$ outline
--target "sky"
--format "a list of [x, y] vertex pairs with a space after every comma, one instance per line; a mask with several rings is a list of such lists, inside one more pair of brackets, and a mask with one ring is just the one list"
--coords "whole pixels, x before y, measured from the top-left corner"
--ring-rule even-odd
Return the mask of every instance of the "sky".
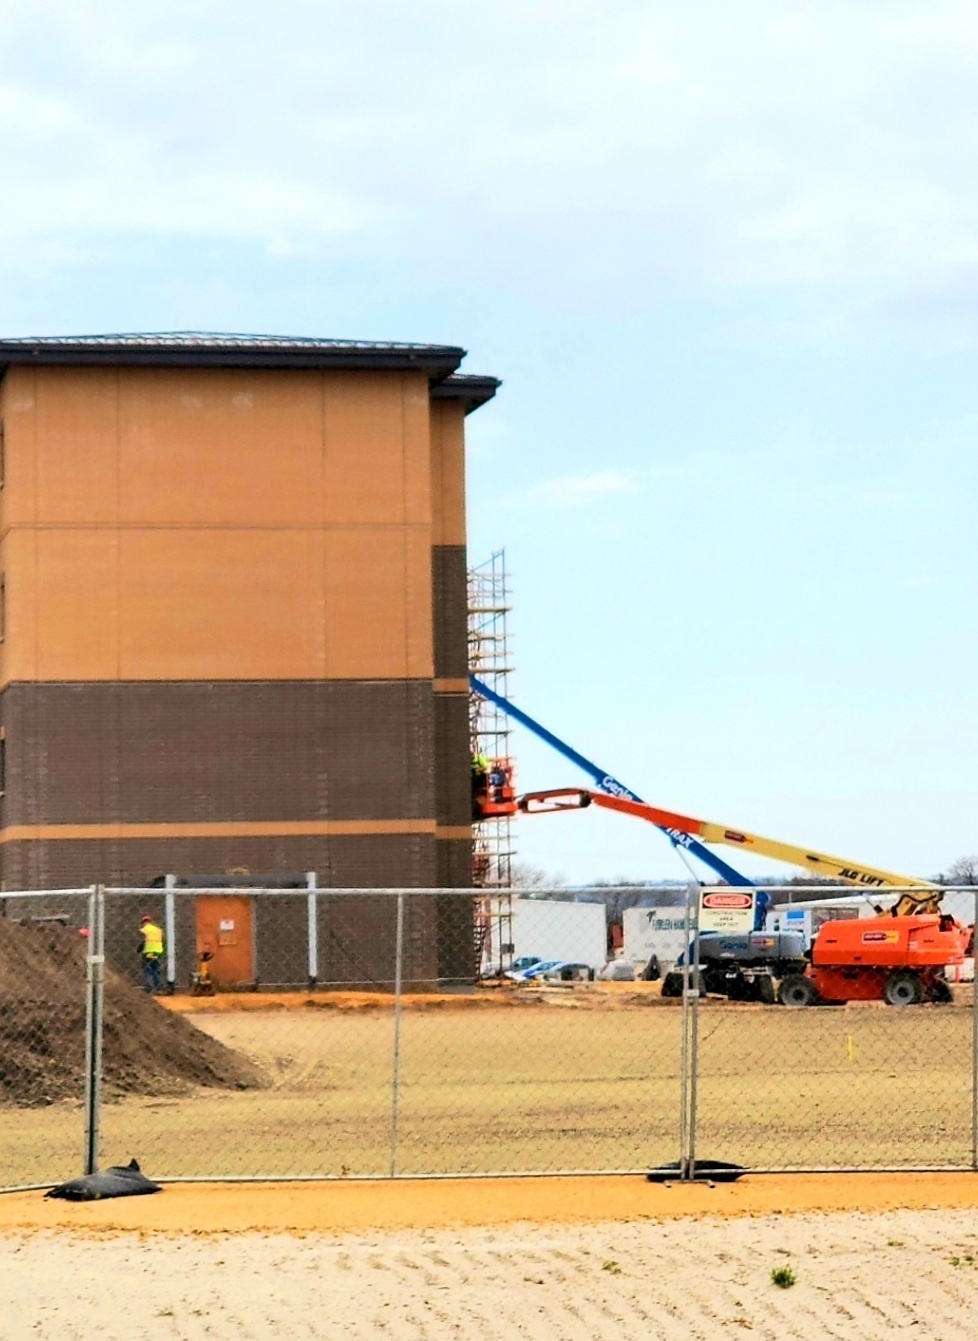
[[[921, 877], [978, 848], [975, 525], [978, 512], [978, 10], [956, 0], [430, 0], [416, 7], [391, 0], [168, 1], [0, 0], [0, 335], [190, 329], [455, 343], [470, 351], [463, 369], [504, 379], [497, 401], [469, 418], [469, 555], [475, 561], [504, 546], [512, 579], [513, 699], [651, 802]], [[519, 858], [565, 879], [682, 877], [685, 871], [661, 835], [634, 820], [590, 813], [519, 821]], [[513, 738], [521, 789], [583, 783], [571, 766], [519, 730]], [[754, 861], [749, 874], [786, 870]]]

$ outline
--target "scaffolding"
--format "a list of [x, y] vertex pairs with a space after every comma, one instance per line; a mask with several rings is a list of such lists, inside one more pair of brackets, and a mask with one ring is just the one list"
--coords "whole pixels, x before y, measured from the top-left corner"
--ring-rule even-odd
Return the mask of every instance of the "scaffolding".
[[[513, 962], [512, 862], [515, 855], [512, 822], [509, 816], [479, 818], [473, 825], [473, 885], [487, 891], [477, 907], [478, 949], [482, 974], [503, 973]], [[468, 650], [470, 671], [502, 697], [509, 698], [508, 678], [512, 671], [507, 617], [511, 608], [509, 602], [509, 576], [506, 569], [504, 548], [468, 572]], [[472, 756], [484, 755], [491, 760], [511, 758], [509, 719], [501, 709], [473, 692], [470, 696], [470, 743]]]

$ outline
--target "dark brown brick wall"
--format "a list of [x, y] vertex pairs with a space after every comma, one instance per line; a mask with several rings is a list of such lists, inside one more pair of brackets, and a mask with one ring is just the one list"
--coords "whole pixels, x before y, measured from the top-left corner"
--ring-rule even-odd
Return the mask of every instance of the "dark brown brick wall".
[[469, 888], [472, 882], [472, 841], [465, 839], [437, 839], [436, 844], [436, 887], [441, 888]]
[[[335, 986], [391, 990], [395, 982], [396, 900], [393, 896], [369, 895], [319, 896], [317, 901], [318, 983], [321, 987]], [[256, 976], [250, 985], [256, 989], [305, 988], [308, 984], [308, 911], [306, 894], [277, 894], [252, 898]], [[466, 943], [465, 911], [472, 905], [469, 899], [453, 900], [452, 936], [446, 950], [442, 901], [432, 896], [408, 897], [405, 903], [404, 983], [432, 986], [441, 981], [457, 982], [460, 972], [471, 978], [472, 951]], [[140, 916], [147, 912], [165, 926], [164, 896], [156, 893], [147, 896], [109, 895], [106, 900], [106, 951], [108, 962], [135, 982], [142, 980], [138, 952]], [[186, 990], [195, 963], [196, 941], [195, 897], [186, 891], [175, 892], [177, 990]], [[69, 901], [68, 910], [80, 926], [85, 916], [83, 900]], [[51, 902], [51, 909], [60, 911], [66, 900]]]
[[[316, 870], [320, 886], [349, 887], [468, 886], [472, 845], [464, 840], [395, 836], [264, 839], [131, 839], [115, 843], [87, 840], [19, 842], [5, 845], [2, 850], [8, 888], [52, 888], [102, 883], [140, 886], [167, 872], [201, 875], [243, 866], [254, 872]], [[393, 979], [395, 901], [388, 896], [366, 894], [319, 900], [319, 983], [338, 983], [364, 987], [383, 986]], [[421, 896], [407, 902], [405, 981], [466, 983], [473, 978], [474, 940], [471, 899]], [[305, 986], [307, 979], [307, 913], [304, 895], [255, 898], [257, 982], [266, 986]], [[106, 944], [110, 963], [138, 981], [138, 924], [144, 912], [164, 923], [163, 894], [155, 891], [144, 895], [111, 895], [107, 901]], [[193, 895], [179, 890], [176, 896], [178, 985], [185, 989], [194, 963], [196, 937]], [[83, 898], [31, 904], [36, 912], [60, 912], [66, 904], [76, 925], [82, 925], [86, 914]], [[18, 916], [19, 901], [9, 900], [7, 915]]]
[[472, 819], [471, 802], [469, 717], [469, 699], [466, 693], [434, 694], [434, 742], [436, 817], [439, 824], [456, 826], [470, 824]]
[[[435, 815], [433, 695], [429, 681], [320, 681], [312, 682], [157, 682], [11, 684], [0, 696], [0, 719], [7, 733], [7, 784], [2, 806], [2, 825], [119, 822], [123, 823], [345, 819], [431, 818]], [[462, 787], [456, 762], [452, 786]]]
[[240, 869], [260, 874], [314, 870], [322, 887], [432, 887], [435, 883], [437, 842], [431, 834], [310, 837], [177, 837], [116, 840], [20, 840], [2, 845], [4, 880], [7, 889], [55, 889], [97, 883], [141, 888], [168, 871], [178, 874], [220, 873]]
[[[241, 866], [255, 873], [316, 870], [319, 886], [396, 888], [431, 887], [436, 883], [436, 849], [444, 845], [430, 836], [375, 835], [322, 838], [172, 839], [131, 839], [113, 844], [96, 840], [14, 842], [2, 848], [8, 888], [57, 888], [95, 883], [143, 886], [161, 874], [216, 874]], [[319, 983], [382, 988], [393, 982], [396, 901], [392, 896], [364, 894], [319, 899]], [[308, 977], [306, 896], [289, 894], [255, 898], [254, 918], [258, 985], [304, 987]], [[453, 924], [451, 950], [446, 950], [444, 932], [440, 930], [438, 900], [431, 895], [408, 899], [405, 926], [405, 981], [434, 985], [441, 977], [456, 980], [472, 958], [456, 920]], [[106, 904], [106, 951], [110, 963], [137, 981], [140, 972], [137, 954], [139, 917], [147, 912], [163, 925], [164, 897], [160, 891], [139, 895], [109, 895]], [[176, 892], [178, 985], [185, 989], [194, 964], [196, 932], [193, 894]], [[84, 899], [68, 900], [76, 926], [86, 917]], [[15, 917], [18, 900], [8, 900], [7, 914]]]
[[468, 676], [467, 615], [467, 582], [466, 549], [461, 545], [435, 545], [432, 549], [434, 668], [435, 678], [459, 678]]

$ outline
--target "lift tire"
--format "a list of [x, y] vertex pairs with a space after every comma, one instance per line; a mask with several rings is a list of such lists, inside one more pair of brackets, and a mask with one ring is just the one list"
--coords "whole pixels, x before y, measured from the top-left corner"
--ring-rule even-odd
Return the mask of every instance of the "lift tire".
[[918, 974], [910, 970], [896, 970], [887, 977], [883, 989], [883, 998], [888, 1006], [903, 1007], [918, 1004], [923, 1000], [924, 992], [923, 984]]
[[777, 999], [783, 1006], [794, 1009], [815, 1005], [818, 999], [818, 994], [814, 984], [810, 978], [799, 974], [793, 974], [783, 979], [778, 990]]
[[770, 977], [762, 976], [756, 979], [756, 999], [764, 1004], [775, 1004], [776, 1000], [776, 994], [774, 980]]
[[[669, 998], [679, 998], [683, 997], [684, 981], [684, 973], [681, 968], [668, 972], [662, 982], [661, 996]], [[703, 971], [698, 974], [691, 969], [689, 976], [689, 983], [691, 992], [703, 997], [708, 989]]]
[[936, 978], [931, 984], [928, 993], [928, 999], [935, 1004], [949, 1004], [953, 1003], [953, 993], [947, 981], [942, 978]]
[[706, 977], [706, 990], [726, 997], [729, 1001], [746, 1002], [753, 1000], [753, 982], [740, 974], [720, 975], [714, 980], [709, 973]]

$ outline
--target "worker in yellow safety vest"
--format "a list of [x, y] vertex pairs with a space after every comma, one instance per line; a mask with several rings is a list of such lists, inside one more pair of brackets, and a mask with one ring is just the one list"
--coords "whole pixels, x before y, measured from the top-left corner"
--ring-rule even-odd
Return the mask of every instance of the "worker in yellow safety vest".
[[471, 765], [471, 781], [473, 818], [477, 820], [481, 812], [481, 802], [485, 795], [487, 790], [490, 762], [487, 756], [481, 753], [472, 756]]
[[146, 993], [161, 992], [163, 987], [162, 978], [162, 960], [164, 952], [164, 934], [161, 928], [155, 923], [150, 915], [146, 914], [141, 918], [139, 954], [142, 962]]

